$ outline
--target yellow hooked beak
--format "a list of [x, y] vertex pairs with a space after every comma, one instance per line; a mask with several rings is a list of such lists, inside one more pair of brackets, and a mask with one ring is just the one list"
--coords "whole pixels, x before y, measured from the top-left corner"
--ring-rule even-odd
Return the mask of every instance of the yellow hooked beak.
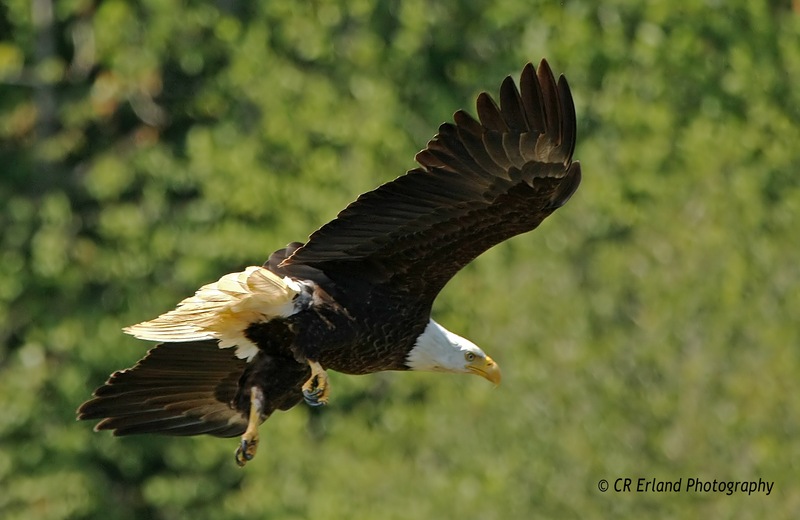
[[477, 358], [466, 365], [467, 370], [486, 379], [496, 385], [498, 385], [501, 381], [501, 372], [499, 367], [488, 355], [484, 358]]

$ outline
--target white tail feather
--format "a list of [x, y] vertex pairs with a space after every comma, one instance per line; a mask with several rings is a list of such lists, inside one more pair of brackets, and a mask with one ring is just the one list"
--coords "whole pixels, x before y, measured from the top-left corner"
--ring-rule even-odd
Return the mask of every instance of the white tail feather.
[[250, 359], [257, 351], [257, 346], [244, 336], [245, 329], [253, 323], [267, 321], [276, 317], [286, 317], [296, 312], [292, 301], [299, 293], [300, 287], [289, 279], [282, 279], [263, 267], [249, 266], [245, 271], [226, 275], [216, 282], [202, 286], [193, 296], [183, 300], [176, 308], [152, 320], [140, 323], [123, 329], [127, 333], [144, 340], [164, 342], [180, 342], [211, 339], [218, 339], [220, 348], [237, 347], [237, 357]]

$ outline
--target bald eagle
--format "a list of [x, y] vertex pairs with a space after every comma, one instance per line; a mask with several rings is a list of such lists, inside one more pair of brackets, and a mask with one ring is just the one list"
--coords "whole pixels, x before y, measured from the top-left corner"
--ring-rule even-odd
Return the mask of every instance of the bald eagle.
[[544, 59], [536, 70], [530, 62], [522, 71], [518, 89], [510, 76], [500, 86], [499, 105], [485, 92], [477, 96], [477, 120], [461, 110], [454, 114], [454, 123], [441, 124], [437, 134], [416, 157], [419, 167], [361, 196], [302, 243], [292, 243], [272, 254], [263, 266], [252, 266], [204, 286], [168, 313], [123, 330], [140, 339], [161, 342], [132, 368], [115, 372], [78, 410], [78, 419], [101, 419], [94, 430], [112, 430], [115, 435], [143, 434], [242, 436], [234, 457], [240, 466], [255, 457], [259, 426], [276, 410], [288, 410], [304, 400], [313, 407], [327, 403], [331, 392], [326, 369], [355, 375], [391, 370], [413, 370], [476, 374], [496, 384], [501, 381], [499, 366], [474, 343], [444, 328], [430, 317], [436, 295], [456, 273], [485, 250], [509, 238], [534, 229], [577, 190], [581, 177], [579, 162], [571, 161], [576, 139], [576, 117], [570, 90], [563, 75], [557, 81]]

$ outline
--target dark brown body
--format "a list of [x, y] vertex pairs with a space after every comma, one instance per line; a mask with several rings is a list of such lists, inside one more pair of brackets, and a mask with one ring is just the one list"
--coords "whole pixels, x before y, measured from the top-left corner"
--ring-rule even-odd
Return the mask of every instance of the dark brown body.
[[[249, 389], [254, 385], [262, 387], [267, 403], [264, 410], [270, 413], [275, 409], [283, 409], [287, 403], [298, 404], [302, 399], [301, 385], [309, 378], [308, 360], [318, 361], [323, 368], [353, 375], [360, 375], [389, 370], [407, 370], [406, 357], [427, 325], [430, 309], [421, 309], [412, 305], [399, 306], [384, 296], [378, 287], [367, 293], [360, 293], [357, 289], [347, 295], [342, 295], [328, 279], [325, 280], [327, 304], [304, 310], [286, 319], [276, 319], [269, 322], [252, 324], [246, 331], [247, 337], [259, 346], [260, 351], [252, 363], [248, 365], [240, 381], [239, 390], [234, 401], [238, 410], [244, 414], [249, 409]], [[297, 376], [280, 392], [270, 383], [275, 380], [277, 365], [283, 372], [290, 371]], [[347, 297], [350, 305], [342, 306], [330, 293]], [[386, 309], [386, 312], [369, 312], [371, 309]], [[389, 313], [393, 309], [400, 312]], [[294, 364], [303, 369], [295, 369]]]

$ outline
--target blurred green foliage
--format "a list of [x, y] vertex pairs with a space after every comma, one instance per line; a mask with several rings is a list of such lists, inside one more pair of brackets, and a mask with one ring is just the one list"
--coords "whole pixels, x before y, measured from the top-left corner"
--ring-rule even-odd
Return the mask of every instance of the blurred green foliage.
[[[800, 246], [796, 229], [800, 216], [800, 15], [797, 1], [603, 1], [317, 1], [313, 2], [6, 0], [0, 5], [0, 515], [3, 519], [470, 518], [589, 518], [634, 517], [789, 518], [800, 512]], [[576, 99], [584, 183], [574, 198], [536, 232], [502, 244], [468, 267], [443, 291], [434, 312], [439, 321], [483, 346], [505, 369], [505, 381], [494, 390], [477, 378], [425, 374], [333, 375], [333, 404], [317, 413], [300, 406], [265, 423], [259, 457], [242, 472], [233, 463], [234, 439], [145, 437], [117, 439], [74, 421], [74, 410], [111, 371], [132, 365], [149, 345], [122, 335], [120, 327], [155, 316], [219, 275], [262, 262], [272, 250], [304, 237], [359, 194], [413, 167], [412, 156], [457, 107], [471, 107], [478, 90], [497, 91], [502, 77], [543, 56], [568, 77]], [[775, 481], [772, 495], [614, 493], [617, 477]], [[597, 491], [600, 478], [611, 480], [611, 492]]]

